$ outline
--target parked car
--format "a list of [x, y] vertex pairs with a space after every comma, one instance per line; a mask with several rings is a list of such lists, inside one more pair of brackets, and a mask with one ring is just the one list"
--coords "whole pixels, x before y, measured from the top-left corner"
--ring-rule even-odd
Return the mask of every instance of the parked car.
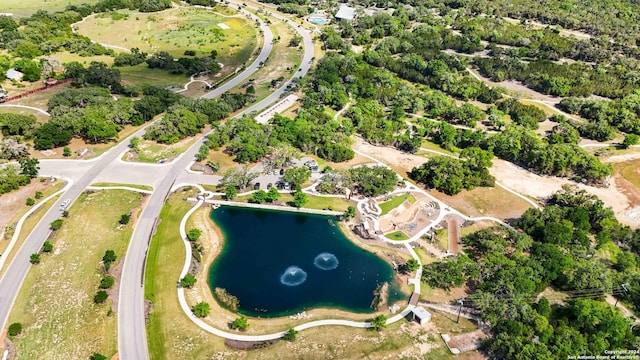
[[267, 190], [271, 189], [273, 186], [273, 184], [272, 183], [268, 183], [267, 188]]
[[254, 186], [254, 190], [259, 190], [260, 188], [260, 183], [258, 182], [259, 183], [255, 183]]
[[279, 175], [283, 176], [281, 175], [284, 175], [285, 171], [284, 169], [280, 169], [279, 174]]

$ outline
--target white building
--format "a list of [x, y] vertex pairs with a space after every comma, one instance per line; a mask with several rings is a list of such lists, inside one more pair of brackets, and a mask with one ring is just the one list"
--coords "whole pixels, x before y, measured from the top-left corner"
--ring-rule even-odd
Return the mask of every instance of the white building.
[[415, 320], [418, 324], [422, 325], [430, 321], [431, 319], [431, 313], [430, 313], [422, 307], [416, 307], [412, 309], [412, 314], [413, 320]]
[[356, 9], [343, 4], [342, 4], [339, 9], [335, 16], [337, 20], [342, 20], [351, 21], [355, 19], [356, 15]]

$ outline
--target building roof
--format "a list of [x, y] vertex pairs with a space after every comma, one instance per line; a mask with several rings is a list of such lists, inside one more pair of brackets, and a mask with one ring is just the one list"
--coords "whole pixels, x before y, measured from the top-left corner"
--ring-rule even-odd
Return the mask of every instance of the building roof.
[[24, 74], [14, 69], [9, 69], [6, 73], [6, 78], [10, 79], [11, 80], [21, 80]]
[[336, 18], [344, 20], [352, 20], [355, 18], [356, 14], [356, 9], [345, 5], [343, 5], [345, 4], [341, 5], [338, 11], [335, 16]]
[[416, 307], [412, 309], [412, 311], [416, 317], [420, 318], [422, 320], [428, 320], [431, 318], [431, 314], [426, 310], [422, 307]]

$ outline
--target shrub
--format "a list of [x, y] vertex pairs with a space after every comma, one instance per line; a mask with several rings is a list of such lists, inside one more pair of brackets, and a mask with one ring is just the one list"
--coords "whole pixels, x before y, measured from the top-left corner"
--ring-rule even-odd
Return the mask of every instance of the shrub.
[[180, 285], [181, 287], [190, 288], [197, 282], [197, 279], [191, 274], [186, 274], [185, 277], [180, 280]]
[[41, 260], [40, 255], [36, 253], [32, 254], [31, 254], [30, 258], [30, 262], [35, 265], [35, 264], [39, 264]]
[[100, 304], [104, 303], [107, 299], [108, 298], [108, 294], [107, 292], [103, 290], [99, 290], [94, 296], [93, 300], [95, 304]]
[[90, 360], [107, 360], [107, 357], [99, 353], [94, 353], [90, 356]]
[[56, 230], [60, 229], [63, 223], [63, 220], [61, 219], [56, 219], [58, 220], [54, 220], [50, 225], [50, 229], [52, 230]]
[[296, 337], [298, 333], [299, 332], [292, 328], [291, 328], [283, 335], [282, 339], [285, 340], [291, 341], [295, 340]]
[[36, 191], [34, 197], [36, 198], [34, 199], [39, 199], [43, 197], [43, 193], [39, 191]]
[[200, 302], [192, 307], [192, 312], [198, 317], [204, 318], [205, 317], [209, 315], [210, 311], [210, 306], [208, 303], [204, 302]]
[[113, 276], [109, 275], [106, 276], [101, 279], [101, 281], [99, 287], [101, 289], [109, 289], [113, 287], [115, 283], [115, 279]]
[[45, 241], [43, 245], [43, 252], [49, 253], [50, 252], [53, 250], [53, 244], [51, 242], [47, 241]]
[[249, 325], [248, 322], [247, 318], [243, 316], [241, 316], [237, 318], [232, 322], [231, 327], [234, 329], [240, 330], [244, 330], [248, 328]]
[[189, 241], [196, 241], [200, 238], [201, 234], [201, 232], [199, 229], [195, 228], [192, 229], [191, 228], [187, 234], [187, 237]]
[[35, 204], [35, 200], [32, 198], [27, 198], [25, 203], [26, 203], [27, 206], [31, 206]]
[[8, 329], [8, 335], [12, 336], [16, 336], [20, 334], [21, 333], [23, 328], [22, 327], [21, 323], [16, 323], [18, 322], [11, 324]]
[[125, 225], [129, 223], [131, 218], [131, 215], [129, 214], [122, 214], [120, 219], [119, 222], [120, 224]]

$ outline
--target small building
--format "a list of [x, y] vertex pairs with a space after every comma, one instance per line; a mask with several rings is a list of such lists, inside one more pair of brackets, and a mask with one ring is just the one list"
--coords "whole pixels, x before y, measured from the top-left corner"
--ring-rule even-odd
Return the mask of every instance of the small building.
[[53, 78], [49, 78], [44, 81], [45, 86], [52, 86], [56, 84], [57, 84], [57, 79]]
[[416, 307], [411, 310], [412, 320], [416, 321], [418, 324], [422, 325], [430, 321], [431, 319], [431, 313], [430, 313], [422, 307]]
[[24, 75], [24, 74], [14, 69], [9, 69], [8, 71], [7, 69], [6, 75], [5, 75], [7, 79], [18, 81], [21, 81]]
[[356, 9], [343, 4], [342, 4], [339, 9], [335, 16], [335, 18], [339, 20], [350, 21], [354, 20], [356, 16]]

